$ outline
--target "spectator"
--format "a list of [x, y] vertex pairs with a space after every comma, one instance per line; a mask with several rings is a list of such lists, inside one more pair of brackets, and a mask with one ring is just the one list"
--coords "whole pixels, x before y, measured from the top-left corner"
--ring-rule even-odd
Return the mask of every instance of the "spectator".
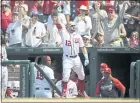
[[83, 41], [85, 46], [88, 47], [92, 47], [91, 43], [91, 39], [88, 35], [84, 35], [86, 36], [83, 36]]
[[38, 1], [34, 1], [32, 7], [31, 6], [31, 10], [30, 14], [32, 14], [32, 12], [37, 12], [38, 14], [38, 21], [44, 23], [48, 22], [47, 21], [47, 16], [43, 14], [43, 9], [44, 1], [46, 0], [36, 0]]
[[125, 93], [125, 88], [121, 82], [117, 79], [111, 76], [111, 69], [109, 68], [105, 68], [104, 71], [104, 78], [99, 81], [96, 88], [96, 96], [99, 96], [103, 98], [116, 98], [120, 97], [123, 98]]
[[104, 2], [103, 0], [104, 10], [108, 11], [107, 10], [111, 7], [114, 6], [114, 8], [117, 1], [118, 0], [105, 0]]
[[21, 7], [22, 6], [23, 6], [27, 9], [25, 10], [28, 11], [28, 6], [29, 5], [25, 4], [25, 0], [21, 0], [19, 1], [15, 1], [14, 8], [13, 7], [13, 12], [19, 12], [19, 11]]
[[27, 6], [24, 4], [20, 6], [19, 11], [19, 17], [22, 22], [22, 35], [23, 45], [25, 45], [25, 35], [27, 34], [30, 21], [30, 18], [27, 14], [28, 10], [28, 6]]
[[66, 1], [62, 1], [63, 8], [63, 12], [65, 15], [67, 22], [71, 21], [70, 20], [70, 16], [71, 12], [69, 11], [71, 11], [70, 6], [70, 2], [72, 1], [68, 0], [64, 0]]
[[54, 5], [58, 4], [58, 0], [44, 0], [43, 9], [43, 14], [44, 14], [48, 16], [51, 14], [54, 7]]
[[12, 20], [11, 16], [12, 18], [12, 12], [11, 14], [10, 6], [6, 1], [2, 1], [2, 5], [1, 3], [2, 7], [1, 20], [1, 29], [3, 33], [4, 37], [5, 36], [7, 27], [8, 27], [9, 23], [11, 23], [11, 18]]
[[87, 15], [86, 15], [88, 11], [88, 8], [86, 6], [82, 5], [81, 7], [80, 5], [79, 11], [80, 9], [80, 14], [79, 15], [75, 17], [74, 22], [76, 25], [76, 32], [80, 35], [82, 36], [87, 35], [91, 37], [90, 33], [91, 27], [92, 29], [91, 18]]
[[[138, 17], [139, 9], [140, 11], [140, 6], [136, 4], [138, 3], [135, 1], [130, 1], [131, 6], [126, 10], [126, 13], [130, 15], [131, 15], [131, 17], [127, 19], [126, 25], [125, 25], [127, 32], [127, 37], [130, 37], [131, 33], [137, 29], [137, 22], [138, 24], [137, 19], [133, 18], [134, 17]], [[133, 16], [133, 17], [132, 18], [132, 16]]]
[[136, 32], [137, 30], [140, 35], [140, 28], [139, 30], [140, 24], [140, 11], [139, 11], [137, 19], [138, 23], [137, 21], [137, 25]]
[[96, 35], [95, 39], [93, 39], [93, 43], [95, 47], [104, 47], [104, 32], [102, 31], [100, 32], [99, 30]]
[[30, 22], [28, 31], [25, 37], [26, 41], [25, 40], [25, 45], [28, 47], [41, 47], [42, 45], [42, 41], [44, 40], [42, 40], [46, 35], [46, 30], [44, 24], [38, 21], [38, 15], [40, 15], [36, 12], [32, 12], [31, 22], [30, 20]]
[[[125, 37], [126, 36], [126, 32], [123, 23], [122, 25], [122, 21], [121, 21], [123, 16], [123, 12], [121, 12], [121, 10], [119, 15], [117, 15], [114, 7], [113, 6], [109, 8], [107, 13], [108, 15], [108, 17], [103, 20], [104, 28], [104, 42], [105, 46], [117, 47], [121, 47], [123, 46], [122, 37]], [[124, 10], [126, 2], [125, 4], [124, 2], [124, 6], [122, 10], [122, 11]]]
[[54, 23], [56, 20], [58, 16], [58, 12], [57, 11], [53, 11], [51, 15], [51, 17], [53, 21], [52, 25], [51, 23], [48, 23], [46, 24], [47, 28], [47, 36], [46, 34], [47, 38], [47, 41], [46, 42], [48, 43], [48, 47], [60, 47], [61, 45], [61, 38], [59, 34], [58, 30], [55, 24]]
[[80, 13], [79, 9], [77, 8], [79, 8], [83, 5], [87, 7], [89, 6], [88, 0], [75, 0], [75, 5], [76, 13], [77, 17]]
[[140, 41], [139, 38], [139, 33], [135, 31], [133, 33], [132, 31], [130, 38], [128, 39], [129, 45], [131, 48], [134, 48], [138, 46]]
[[42, 12], [44, 1], [42, 0], [38, 0], [34, 2], [32, 6], [30, 12], [31, 10], [31, 15], [32, 13], [33, 12], [38, 12], [39, 16], [41, 14], [42, 16]]
[[103, 25], [101, 19], [102, 21], [102, 19], [107, 17], [107, 14], [105, 10], [101, 10], [100, 7], [101, 9], [101, 2], [99, 1], [95, 1], [93, 4], [93, 8], [90, 13], [90, 15], [92, 23], [91, 36], [94, 41], [97, 41], [95, 39], [96, 35], [100, 28], [102, 30], [103, 29]]
[[[60, 4], [56, 4], [55, 6], [54, 4], [54, 7], [52, 11], [52, 13], [56, 11], [57, 11], [58, 15], [59, 22], [60, 22], [65, 25], [67, 24], [67, 22], [64, 14], [62, 13], [61, 12], [62, 9], [61, 8]], [[48, 17], [48, 24], [52, 24], [53, 23], [51, 15]]]
[[16, 12], [13, 12], [12, 19], [12, 23], [9, 24], [6, 32], [7, 33], [8, 41], [9, 42], [8, 45], [10, 47], [21, 47], [22, 41], [22, 24], [21, 20], [19, 20], [18, 14], [20, 13]]

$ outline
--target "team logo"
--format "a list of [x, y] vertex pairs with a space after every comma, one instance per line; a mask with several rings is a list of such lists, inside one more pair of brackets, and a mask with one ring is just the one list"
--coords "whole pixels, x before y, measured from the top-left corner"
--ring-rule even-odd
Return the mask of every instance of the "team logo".
[[101, 90], [105, 90], [110, 91], [112, 90], [112, 85], [103, 85], [105, 86], [101, 86]]
[[81, 38], [75, 38], [75, 43], [79, 43], [80, 39]]

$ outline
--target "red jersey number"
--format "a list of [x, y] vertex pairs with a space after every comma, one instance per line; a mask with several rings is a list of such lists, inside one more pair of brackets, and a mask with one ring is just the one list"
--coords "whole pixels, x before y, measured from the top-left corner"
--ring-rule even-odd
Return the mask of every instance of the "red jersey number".
[[37, 70], [37, 75], [36, 79], [43, 80], [44, 78], [44, 76], [38, 71]]
[[64, 45], [68, 46], [71, 46], [71, 41], [70, 40], [66, 40], [66, 44]]

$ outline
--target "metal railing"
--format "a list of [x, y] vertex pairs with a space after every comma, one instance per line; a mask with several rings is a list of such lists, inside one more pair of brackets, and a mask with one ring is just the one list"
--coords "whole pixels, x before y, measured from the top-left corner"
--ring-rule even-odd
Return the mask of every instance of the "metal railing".
[[140, 98], [140, 60], [135, 61], [137, 62], [133, 62], [131, 63], [130, 74], [130, 93], [129, 93], [131, 98]]

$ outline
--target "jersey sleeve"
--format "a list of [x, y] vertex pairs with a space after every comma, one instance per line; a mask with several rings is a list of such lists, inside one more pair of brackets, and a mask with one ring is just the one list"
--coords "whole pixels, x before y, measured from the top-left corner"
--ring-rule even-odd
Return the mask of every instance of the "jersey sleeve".
[[101, 79], [97, 84], [95, 92], [95, 94], [97, 97], [100, 93], [100, 87]]
[[125, 92], [126, 88], [124, 86], [118, 79], [114, 78], [112, 78], [113, 81], [115, 85], [121, 92]]
[[80, 47], [84, 47], [85, 46], [83, 40], [81, 36], [79, 34], [79, 43]]
[[[45, 68], [45, 72], [47, 72], [47, 74], [50, 79], [54, 79], [54, 72], [50, 67], [49, 73]], [[48, 69], [48, 68], [47, 67], [47, 69]]]

